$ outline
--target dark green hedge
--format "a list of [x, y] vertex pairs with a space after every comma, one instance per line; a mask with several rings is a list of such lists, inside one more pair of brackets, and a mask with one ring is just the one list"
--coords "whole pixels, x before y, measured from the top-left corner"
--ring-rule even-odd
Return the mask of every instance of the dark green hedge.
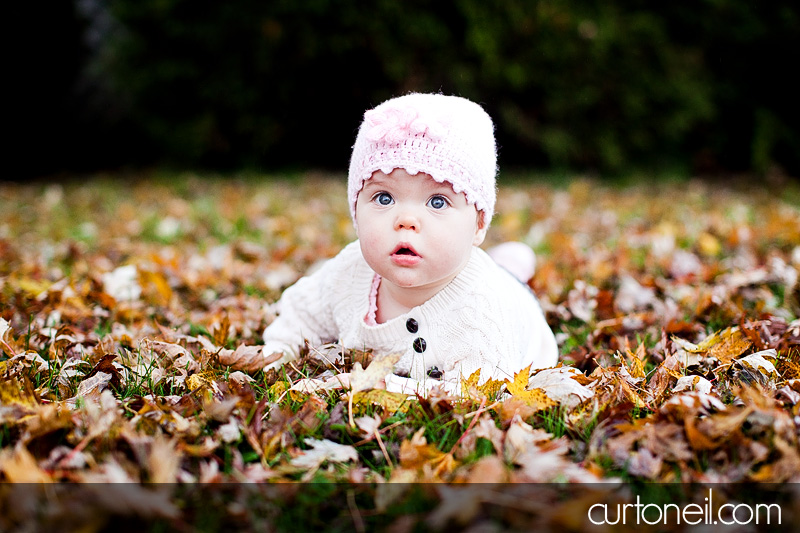
[[503, 165], [618, 172], [635, 167], [666, 167], [697, 171], [744, 170], [766, 171], [777, 164], [796, 175], [800, 170], [800, 125], [793, 74], [800, 64], [800, 15], [794, 1], [698, 0], [691, 2], [511, 0], [173, 0], [105, 0], [114, 23], [90, 65], [94, 82], [101, 86], [117, 123], [123, 120], [132, 158], [199, 166], [326, 166], [344, 170], [362, 111], [388, 97], [413, 90], [457, 94], [481, 101], [495, 118]]

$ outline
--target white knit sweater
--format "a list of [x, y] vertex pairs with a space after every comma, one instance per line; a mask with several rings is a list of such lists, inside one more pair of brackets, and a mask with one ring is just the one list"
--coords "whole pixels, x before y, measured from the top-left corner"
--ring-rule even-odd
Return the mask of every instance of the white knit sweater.
[[[407, 381], [392, 375], [386, 379], [389, 390], [424, 391], [440, 383], [451, 392], [460, 392], [460, 381], [481, 368], [481, 381], [509, 378], [530, 364], [534, 369], [555, 366], [559, 355], [554, 337], [532, 292], [496, 263], [480, 248], [474, 247], [468, 264], [450, 283], [428, 301], [405, 314], [371, 327], [365, 320], [369, 307], [369, 297], [375, 275], [362, 256], [359, 241], [354, 241], [312, 275], [303, 278], [285, 291], [276, 306], [278, 316], [264, 331], [264, 355], [280, 352], [287, 354], [264, 369], [276, 367], [297, 357], [298, 350], [307, 340], [311, 347], [338, 340], [345, 348], [372, 349], [374, 354], [401, 353], [402, 357], [395, 366], [395, 373], [410, 377]], [[435, 367], [441, 374], [441, 381], [430, 377], [429, 372]]]

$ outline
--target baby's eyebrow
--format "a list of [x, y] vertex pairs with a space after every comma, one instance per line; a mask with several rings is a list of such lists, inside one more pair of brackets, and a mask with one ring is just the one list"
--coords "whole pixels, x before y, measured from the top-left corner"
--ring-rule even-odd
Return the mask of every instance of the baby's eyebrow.
[[447, 193], [454, 194], [455, 192], [452, 187], [448, 183], [444, 182], [433, 182], [436, 184], [432, 186], [433, 192], [440, 193]]
[[378, 177], [374, 177], [365, 182], [364, 188], [378, 188], [386, 186], [386, 181]]

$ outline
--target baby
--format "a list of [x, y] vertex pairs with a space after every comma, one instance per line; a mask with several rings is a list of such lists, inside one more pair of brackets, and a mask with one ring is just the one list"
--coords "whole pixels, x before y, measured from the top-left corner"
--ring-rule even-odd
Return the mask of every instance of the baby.
[[303, 278], [286, 290], [276, 305], [278, 316], [264, 331], [263, 359], [255, 361], [222, 361], [247, 370], [274, 368], [294, 359], [306, 341], [313, 347], [337, 340], [346, 348], [403, 355], [386, 381], [387, 390], [424, 394], [436, 385], [458, 395], [461, 381], [480, 368], [480, 381], [509, 378], [531, 364], [533, 369], [554, 366], [559, 355], [556, 343], [533, 292], [480, 249], [493, 215], [495, 200], [496, 152], [492, 120], [480, 106], [463, 98], [438, 94], [410, 94], [387, 101], [365, 114], [352, 151], [348, 179], [348, 200], [358, 238], [313, 274]]

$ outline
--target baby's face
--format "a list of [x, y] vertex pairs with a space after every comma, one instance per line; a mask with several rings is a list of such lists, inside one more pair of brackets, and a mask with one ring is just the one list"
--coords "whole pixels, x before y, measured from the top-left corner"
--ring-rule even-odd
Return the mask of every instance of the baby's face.
[[401, 288], [429, 289], [434, 294], [452, 280], [468, 262], [473, 247], [482, 243], [487, 232], [474, 205], [468, 204], [464, 193], [455, 193], [448, 183], [436, 183], [428, 174], [409, 175], [404, 169], [396, 169], [387, 175], [377, 170], [367, 181], [358, 196], [356, 206], [357, 231], [363, 255], [371, 268], [387, 281]]

